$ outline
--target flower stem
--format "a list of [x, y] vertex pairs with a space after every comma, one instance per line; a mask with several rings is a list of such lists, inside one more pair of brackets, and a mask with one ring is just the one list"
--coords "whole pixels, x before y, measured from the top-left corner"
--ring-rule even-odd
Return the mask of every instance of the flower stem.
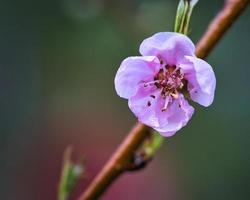
[[[129, 161], [134, 155], [138, 148], [151, 133], [149, 128], [142, 124], [138, 123], [132, 130], [112, 156], [95, 178], [89, 186], [83, 193], [79, 198], [79, 200], [91, 200], [98, 199], [101, 195], [119, 175], [126, 171]], [[196, 46], [196, 55], [201, 58], [205, 58], [211, 51], [231, 25], [243, 11], [247, 6], [250, 0], [226, 0], [223, 8], [211, 23], [201, 39]]]

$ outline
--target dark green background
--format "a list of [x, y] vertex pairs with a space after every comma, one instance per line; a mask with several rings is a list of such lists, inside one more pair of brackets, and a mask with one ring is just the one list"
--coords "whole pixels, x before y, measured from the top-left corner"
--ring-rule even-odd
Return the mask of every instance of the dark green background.
[[[114, 0], [67, 0], [61, 1], [1, 0], [0, 9], [0, 159], [0, 198], [6, 200], [55, 200], [63, 149], [69, 144], [75, 145], [75, 157], [84, 156], [87, 164], [87, 178], [79, 185], [73, 198], [85, 187], [111, 154], [136, 120], [127, 107], [127, 102], [116, 95], [113, 80], [121, 61], [128, 56], [139, 54], [138, 49], [141, 41], [156, 32], [172, 30], [178, 1]], [[173, 137], [168, 138], [154, 160], [147, 169], [135, 174], [127, 174], [120, 178], [103, 197], [104, 200], [155, 200], [209, 200], [213, 199], [226, 200], [250, 200], [250, 85], [249, 81], [250, 69], [250, 44], [249, 40], [250, 24], [250, 14], [248, 9], [228, 32], [208, 58], [216, 73], [217, 85], [215, 100], [212, 106], [207, 109], [195, 104], [196, 111], [190, 123]], [[222, 7], [223, 1], [200, 1], [192, 17], [192, 28], [190, 37], [195, 42], [199, 39], [210, 21]]]

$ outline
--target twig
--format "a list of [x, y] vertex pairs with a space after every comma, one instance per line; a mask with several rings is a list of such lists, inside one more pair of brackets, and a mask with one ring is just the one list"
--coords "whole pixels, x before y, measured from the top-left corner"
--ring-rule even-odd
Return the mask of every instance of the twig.
[[214, 19], [210, 24], [207, 30], [196, 46], [196, 53], [197, 57], [204, 58], [206, 57], [222, 37], [232, 24], [237, 18], [246, 8], [249, 2], [249, 0], [226, 0], [225, 3], [224, 7]]
[[150, 129], [144, 125], [140, 123], [137, 123], [134, 128], [133, 128], [125, 139], [120, 146], [115, 152], [111, 158], [105, 165], [99, 174], [98, 174], [89, 187], [79, 199], [80, 200], [90, 200], [97, 199], [103, 192], [112, 182], [115, 179], [123, 172], [127, 170], [126, 169], [131, 160], [134, 153], [142, 143], [144, 140], [146, 138], [151, 134]]
[[[93, 200], [98, 198], [119, 175], [126, 171], [127, 166], [137, 149], [148, 136], [150, 133], [150, 129], [141, 123], [137, 123], [113, 155], [86, 190], [83, 193], [78, 200]], [[249, 0], [226, 0], [223, 8], [211, 23], [203, 36], [196, 46], [196, 55], [201, 58], [205, 58], [210, 52], [219, 40], [229, 28], [231, 25], [248, 5]]]

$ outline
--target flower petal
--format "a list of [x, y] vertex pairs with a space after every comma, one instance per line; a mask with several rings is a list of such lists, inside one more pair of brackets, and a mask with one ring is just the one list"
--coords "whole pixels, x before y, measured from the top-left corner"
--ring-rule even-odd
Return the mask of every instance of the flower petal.
[[179, 33], [169, 32], [159, 32], [161, 33], [157, 33], [143, 41], [140, 46], [140, 52], [143, 56], [147, 56], [152, 55], [162, 58], [166, 61], [168, 65], [177, 65], [186, 55], [193, 56], [195, 51], [195, 47], [193, 43], [188, 37], [184, 35]]
[[[129, 100], [129, 107], [141, 123], [145, 124], [151, 127], [157, 131], [162, 135], [167, 137], [173, 135], [184, 126], [185, 126], [191, 117], [194, 111], [194, 108], [188, 104], [183, 95], [179, 93], [179, 98], [173, 101], [169, 100], [167, 110], [165, 111], [162, 110], [166, 102], [161, 95], [161, 90], [154, 87], [146, 87], [140, 86], [135, 96], [131, 97]], [[156, 98], [152, 98], [152, 94], [154, 97]]]
[[167, 119], [167, 123], [160, 125], [162, 126], [156, 127], [152, 127], [156, 130], [162, 135], [168, 137], [172, 136], [173, 135], [179, 130], [186, 125], [192, 116], [194, 112], [194, 108], [187, 103], [189, 102], [187, 102], [182, 94], [179, 94], [179, 98], [173, 101], [170, 105], [168, 109], [165, 113], [165, 118]]
[[186, 58], [188, 59], [189, 63], [182, 66], [180, 65], [181, 68], [186, 69], [186, 71], [185, 76], [188, 81], [188, 89], [192, 100], [206, 107], [212, 104], [214, 98], [214, 94], [216, 85], [216, 80], [214, 72], [211, 66], [205, 61], [196, 57], [187, 56]]
[[137, 87], [138, 84], [144, 81], [146, 82], [153, 79], [156, 73], [159, 71], [160, 67], [160, 63], [158, 58], [154, 56], [145, 56], [141, 57], [129, 57], [124, 60], [121, 64], [120, 67], [117, 72], [115, 79], [115, 88], [118, 95], [124, 98], [128, 98], [132, 96], [136, 93]]
[[141, 83], [136, 93], [133, 97], [129, 98], [129, 102], [128, 103], [129, 107], [138, 119], [141, 122], [151, 127], [156, 126], [160, 126], [159, 118], [158, 115], [159, 109], [159, 105], [161, 105], [163, 100], [160, 95], [161, 91], [155, 86], [144, 87]]

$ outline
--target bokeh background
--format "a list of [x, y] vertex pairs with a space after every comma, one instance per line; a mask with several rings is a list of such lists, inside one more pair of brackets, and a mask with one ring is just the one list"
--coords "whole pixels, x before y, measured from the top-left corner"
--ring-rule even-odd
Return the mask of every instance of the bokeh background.
[[[125, 57], [139, 54], [138, 48], [141, 41], [156, 32], [173, 30], [177, 0], [151, 0], [45, 0], [41, 1], [23, 0], [1, 0], [0, 13], [0, 144], [0, 198], [6, 200], [56, 200], [57, 185], [61, 169], [62, 153], [68, 144], [73, 144], [75, 157], [84, 157], [87, 165], [87, 176], [78, 187], [72, 198], [74, 200], [92, 179], [125, 136], [136, 120], [127, 107], [127, 102], [116, 95], [113, 82], [115, 74], [121, 62]], [[167, 139], [154, 160], [146, 169], [134, 174], [127, 173], [118, 180], [101, 199], [106, 200], [201, 200], [219, 199], [224, 200], [250, 200], [250, 89], [249, 76], [250, 72], [249, 61], [250, 44], [249, 40], [250, 24], [250, 13], [248, 9], [220, 42], [208, 59], [215, 71], [217, 78], [217, 89], [214, 104], [208, 108], [195, 105], [196, 111], [190, 123], [173, 137]], [[191, 39], [195, 42], [199, 39], [210, 21], [222, 7], [223, 1], [200, 1], [193, 14], [192, 21]]]

